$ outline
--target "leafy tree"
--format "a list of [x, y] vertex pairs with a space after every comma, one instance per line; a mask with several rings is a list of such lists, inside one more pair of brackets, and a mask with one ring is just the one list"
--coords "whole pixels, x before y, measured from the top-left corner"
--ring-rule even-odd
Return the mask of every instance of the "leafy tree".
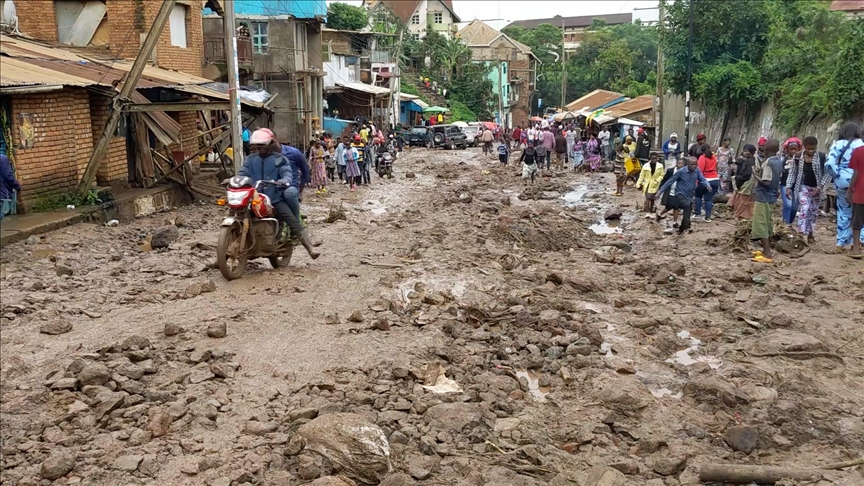
[[360, 30], [364, 28], [369, 24], [369, 20], [367, 10], [362, 7], [355, 6], [344, 3], [337, 2], [328, 4], [327, 21], [326, 25], [330, 28], [342, 30]]

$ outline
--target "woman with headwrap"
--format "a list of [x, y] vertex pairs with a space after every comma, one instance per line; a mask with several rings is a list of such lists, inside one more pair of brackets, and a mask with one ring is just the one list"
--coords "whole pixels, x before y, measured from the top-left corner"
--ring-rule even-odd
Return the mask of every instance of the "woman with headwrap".
[[787, 181], [794, 158], [801, 152], [802, 146], [802, 142], [797, 137], [791, 137], [784, 142], [783, 147], [782, 158], [784, 165], [784, 170], [781, 176], [781, 188], [780, 188], [783, 206], [782, 211], [783, 221], [790, 226], [794, 221], [797, 215], [798, 205], [797, 199], [793, 199], [787, 196]]
[[[833, 182], [836, 189], [837, 213], [837, 247], [843, 247], [852, 244], [852, 206], [850, 200], [847, 196], [847, 192], [854, 171], [849, 167], [853, 150], [864, 145], [858, 125], [853, 122], [848, 122], [840, 128], [838, 138], [829, 150], [825, 167], [825, 174], [822, 181], [823, 190], [828, 183]], [[864, 243], [864, 232], [860, 240]]]
[[823, 178], [825, 155], [817, 152], [818, 140], [811, 136], [805, 138], [803, 142], [803, 150], [791, 158], [791, 167], [788, 171], [785, 193], [786, 198], [799, 202], [797, 214], [799, 233], [807, 236], [810, 245], [815, 242], [814, 231], [819, 212], [820, 203], [826, 196], [824, 192], [819, 189], [819, 182]]
[[756, 147], [751, 144], [746, 144], [743, 149], [736, 162], [737, 168], [733, 181], [734, 213], [737, 220], [748, 220], [752, 219], [755, 200], [753, 197], [753, 189], [755, 180], [753, 176], [753, 170], [756, 163]]

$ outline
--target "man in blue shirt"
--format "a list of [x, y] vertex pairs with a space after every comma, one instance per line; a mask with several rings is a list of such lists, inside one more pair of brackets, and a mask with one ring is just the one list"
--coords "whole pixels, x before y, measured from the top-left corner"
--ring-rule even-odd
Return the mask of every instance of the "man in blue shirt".
[[249, 156], [250, 152], [250, 133], [248, 128], [244, 128], [241, 135], [242, 141], [243, 146], [244, 156]]
[[672, 184], [676, 184], [675, 196], [670, 196], [669, 203], [665, 209], [656, 216], [658, 222], [665, 217], [665, 213], [673, 209], [681, 209], [683, 216], [678, 232], [680, 236], [685, 231], [692, 232], [690, 219], [692, 207], [692, 203], [697, 186], [701, 185], [710, 191], [710, 185], [698, 168], [698, 160], [694, 157], [686, 157], [687, 166], [683, 169], [678, 171], [663, 184], [657, 192], [657, 194], [662, 194], [672, 186]]
[[297, 219], [301, 222], [300, 209], [300, 201], [302, 197], [302, 190], [311, 180], [311, 175], [306, 158], [302, 152], [294, 147], [281, 144], [271, 130], [264, 128], [263, 130], [271, 135], [275, 146], [286, 157], [290, 163], [293, 174], [293, 179], [289, 187], [286, 189], [284, 194], [286, 201]]
[[784, 169], [783, 161], [778, 155], [780, 147], [779, 141], [775, 139], [767, 139], [763, 150], [768, 159], [754, 171], [757, 183], [753, 190], [753, 195], [755, 199], [753, 217], [751, 224], [751, 239], [760, 241], [763, 250], [753, 252], [753, 261], [761, 263], [774, 263], [770, 243], [771, 239], [774, 235], [772, 211], [780, 193], [781, 176]]
[[13, 195], [13, 191], [21, 191], [21, 185], [14, 176], [13, 170], [10, 160], [4, 155], [0, 155], [0, 220], [2, 220], [8, 205], [12, 203]]

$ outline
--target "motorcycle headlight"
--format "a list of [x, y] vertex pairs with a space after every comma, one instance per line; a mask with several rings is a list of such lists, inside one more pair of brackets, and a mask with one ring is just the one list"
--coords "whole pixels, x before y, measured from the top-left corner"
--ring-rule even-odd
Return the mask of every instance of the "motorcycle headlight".
[[248, 194], [245, 192], [227, 192], [227, 202], [229, 206], [243, 205], [245, 199]]

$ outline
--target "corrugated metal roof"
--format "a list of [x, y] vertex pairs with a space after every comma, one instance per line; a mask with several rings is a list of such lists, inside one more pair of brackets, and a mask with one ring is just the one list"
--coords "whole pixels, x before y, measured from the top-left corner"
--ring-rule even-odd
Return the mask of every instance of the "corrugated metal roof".
[[[5, 88], [19, 86], [75, 86], [79, 87], [96, 86], [111, 88], [125, 76], [131, 69], [133, 61], [122, 59], [106, 59], [98, 57], [97, 53], [80, 54], [73, 48], [49, 45], [14, 36], [0, 35], [0, 86]], [[164, 69], [152, 66], [145, 66], [143, 73], [136, 86], [138, 88], [189, 88], [186, 92], [220, 100], [229, 99], [226, 94], [199, 85], [212, 83], [211, 80], [186, 73]], [[264, 103], [241, 99], [242, 104], [258, 108], [262, 107]]]
[[594, 110], [618, 99], [622, 99], [626, 96], [620, 93], [603, 90], [596, 90], [566, 105], [566, 109], [570, 111], [590, 110]]
[[585, 16], [565, 17], [557, 16], [550, 18], [514, 21], [506, 27], [519, 26], [529, 29], [534, 29], [543, 24], [549, 24], [560, 28], [562, 24], [568, 28], [577, 28], [590, 26], [595, 18], [604, 20], [607, 25], [614, 25], [632, 23], [632, 13], [618, 13], [614, 14], [594, 15]]
[[344, 88], [362, 92], [375, 95], [385, 95], [390, 93], [390, 89], [386, 88], [370, 85], [363, 83], [355, 83], [347, 82], [345, 83], [336, 83], [336, 85]]
[[407, 101], [419, 99], [419, 96], [409, 94], [400, 92], [399, 94], [400, 100], [405, 100]]
[[615, 118], [626, 117], [626, 116], [653, 108], [654, 97], [651, 95], [643, 95], [617, 104], [607, 109], [605, 114]]
[[0, 86], [6, 87], [13, 86], [31, 86], [40, 85], [44, 86], [61, 85], [83, 87], [93, 85], [111, 86], [109, 82], [99, 83], [93, 80], [70, 73], [62, 72], [52, 68], [41, 66], [36, 59], [21, 59], [6, 57], [0, 57]]
[[423, 109], [427, 108], [430, 106], [425, 102], [423, 101], [418, 98], [419, 99], [412, 100], [412, 102], [418, 106]]
[[830, 6], [830, 10], [834, 11], [853, 12], [851, 13], [860, 12], [864, 12], [864, 0], [834, 0]]

